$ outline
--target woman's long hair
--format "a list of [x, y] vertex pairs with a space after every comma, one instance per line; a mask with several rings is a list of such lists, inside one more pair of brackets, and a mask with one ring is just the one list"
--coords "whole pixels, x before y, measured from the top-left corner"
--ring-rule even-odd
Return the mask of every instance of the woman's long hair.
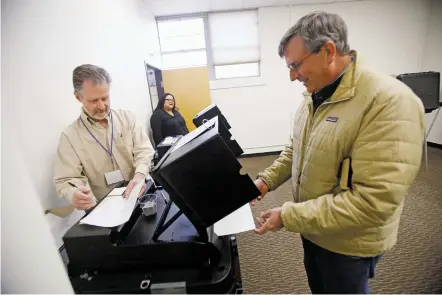
[[167, 97], [170, 96], [174, 99], [174, 106], [172, 110], [173, 113], [176, 110], [178, 110], [178, 108], [176, 108], [176, 101], [174, 95], [173, 95], [169, 93], [165, 93], [164, 95], [160, 97], [157, 105], [154, 111], [154, 112], [159, 110], [163, 110], [164, 109], [164, 105]]

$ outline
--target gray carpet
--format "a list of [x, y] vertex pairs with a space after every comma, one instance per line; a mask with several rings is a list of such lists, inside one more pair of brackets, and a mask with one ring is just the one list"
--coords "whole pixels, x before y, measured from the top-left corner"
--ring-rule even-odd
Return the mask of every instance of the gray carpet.
[[[388, 252], [378, 265], [376, 276], [370, 283], [371, 293], [442, 293], [442, 150], [429, 147], [429, 167], [427, 172], [423, 167], [407, 197], [401, 221], [398, 242], [394, 249]], [[252, 232], [243, 233], [238, 236], [238, 241], [242, 275], [245, 293], [310, 293], [303, 264], [303, 252], [299, 235], [282, 230], [276, 233], [270, 233], [260, 237]], [[262, 210], [279, 206], [285, 201], [292, 199], [290, 183], [288, 182], [277, 190], [269, 194], [252, 209], [256, 217]], [[261, 156], [263, 157], [244, 158], [240, 160], [243, 166], [242, 171], [247, 173], [254, 179], [256, 174], [271, 164], [277, 156]]]

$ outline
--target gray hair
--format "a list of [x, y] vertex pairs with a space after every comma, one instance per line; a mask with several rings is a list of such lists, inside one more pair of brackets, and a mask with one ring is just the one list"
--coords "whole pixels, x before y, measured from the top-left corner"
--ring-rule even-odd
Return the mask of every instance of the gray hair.
[[73, 72], [73, 83], [74, 91], [82, 96], [83, 85], [84, 81], [91, 81], [95, 85], [106, 83], [106, 84], [110, 85], [111, 81], [111, 78], [108, 72], [104, 69], [100, 67], [94, 65], [88, 64], [84, 64], [75, 68]]
[[338, 53], [342, 55], [350, 53], [347, 35], [347, 27], [343, 19], [339, 15], [320, 11], [316, 11], [308, 14], [299, 19], [295, 25], [289, 28], [282, 38], [278, 48], [278, 53], [280, 57], [284, 57], [284, 51], [287, 44], [294, 36], [299, 35], [304, 42], [305, 47], [311, 52], [315, 53], [319, 52], [321, 46], [328, 41], [332, 41], [335, 43]]

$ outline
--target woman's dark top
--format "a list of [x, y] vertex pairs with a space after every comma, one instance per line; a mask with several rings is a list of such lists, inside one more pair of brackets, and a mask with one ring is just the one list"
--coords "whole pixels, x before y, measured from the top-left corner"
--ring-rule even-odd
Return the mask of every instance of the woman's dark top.
[[185, 135], [185, 134], [189, 133], [184, 119], [178, 111], [176, 110], [173, 111], [174, 116], [170, 115], [170, 114], [163, 110], [156, 110], [153, 114], [150, 121], [151, 123], [151, 127], [153, 132], [153, 136], [156, 146], [165, 138], [169, 136]]

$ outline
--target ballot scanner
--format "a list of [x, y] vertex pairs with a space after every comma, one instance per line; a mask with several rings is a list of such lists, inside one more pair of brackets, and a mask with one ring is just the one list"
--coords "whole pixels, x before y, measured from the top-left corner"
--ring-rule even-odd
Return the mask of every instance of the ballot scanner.
[[63, 237], [66, 266], [75, 293], [241, 293], [242, 285], [236, 239], [235, 235], [217, 236], [213, 229], [215, 223], [257, 197], [260, 193], [249, 176], [240, 173], [241, 167], [236, 155], [229, 147], [233, 146], [230, 133], [225, 125], [216, 116], [206, 120], [196, 129], [179, 139], [166, 153], [152, 170], [153, 181], [148, 181], [145, 193], [157, 196], [157, 214], [150, 216], [143, 216], [140, 206], [135, 206], [130, 218], [126, 223], [114, 228], [98, 227], [79, 223], [72, 227]]

